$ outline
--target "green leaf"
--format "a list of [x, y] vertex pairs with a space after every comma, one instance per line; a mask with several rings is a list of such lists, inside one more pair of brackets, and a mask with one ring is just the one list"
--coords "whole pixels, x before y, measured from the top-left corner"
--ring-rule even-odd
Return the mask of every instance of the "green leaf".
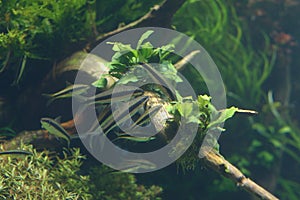
[[157, 69], [165, 78], [166, 78], [170, 80], [175, 82], [176, 83], [182, 82], [182, 79], [177, 75], [177, 71], [172, 63], [171, 63], [167, 61], [164, 62], [160, 65], [158, 66], [161, 68]]
[[283, 134], [290, 133], [292, 131], [290, 126], [285, 126], [281, 128], [278, 132], [278, 133]]
[[186, 123], [196, 123], [198, 124], [202, 122], [199, 120], [199, 116], [198, 107], [196, 103], [197, 102], [179, 102], [181, 103], [177, 103], [176, 107], [180, 115], [186, 119]]
[[199, 95], [198, 98], [198, 104], [200, 109], [204, 108], [208, 108], [208, 107], [210, 103], [211, 97], [210, 97], [207, 95]]
[[100, 78], [100, 79], [92, 83], [92, 85], [98, 88], [105, 88], [107, 85], [107, 79], [103, 77]]
[[146, 42], [148, 43], [143, 44], [140, 49], [137, 50], [139, 55], [140, 61], [141, 62], [145, 62], [147, 63], [149, 58], [153, 55], [153, 47], [151, 43], [150, 42]]
[[220, 111], [221, 112], [218, 118], [215, 120], [211, 122], [210, 123], [208, 126], [208, 128], [214, 126], [218, 125], [219, 124], [223, 123], [228, 119], [232, 117], [238, 109], [239, 108], [233, 107]]
[[274, 156], [270, 153], [266, 151], [263, 151], [259, 153], [258, 156], [260, 158], [261, 158], [267, 162], [272, 162], [274, 160]]
[[270, 141], [273, 145], [274, 147], [281, 148], [283, 147], [283, 143], [282, 142], [277, 140], [278, 139], [270, 139]]
[[126, 74], [126, 76], [122, 76], [118, 82], [120, 84], [126, 84], [130, 82], [135, 82], [139, 81], [138, 77], [134, 74], [132, 73], [128, 73], [130, 74]]
[[107, 42], [107, 44], [111, 44], [113, 45], [112, 50], [116, 52], [123, 51], [130, 51], [134, 50], [132, 49], [130, 44], [123, 44], [119, 42]]
[[192, 103], [180, 103], [177, 108], [179, 113], [180, 113], [180, 115], [187, 118], [191, 113], [193, 109]]
[[136, 47], [137, 50], [140, 49], [141, 46], [145, 39], [146, 39], [155, 31], [151, 30], [149, 30], [145, 32], [140, 38], [137, 44], [137, 49]]
[[266, 133], [267, 131], [266, 126], [265, 126], [262, 124], [258, 123], [254, 123], [252, 126], [252, 128], [260, 133]]
[[172, 44], [168, 44], [170, 45], [161, 46], [163, 47], [159, 48], [159, 52], [158, 52], [160, 59], [160, 60], [164, 60], [172, 51], [173, 53], [173, 50], [175, 46]]

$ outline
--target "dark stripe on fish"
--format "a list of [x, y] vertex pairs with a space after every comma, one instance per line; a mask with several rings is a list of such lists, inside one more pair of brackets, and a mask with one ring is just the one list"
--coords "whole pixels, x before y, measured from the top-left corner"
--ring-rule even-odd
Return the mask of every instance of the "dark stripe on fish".
[[22, 150], [10, 150], [6, 151], [0, 152], [0, 155], [20, 155], [18, 154], [23, 155], [33, 155], [33, 153], [28, 151]]
[[171, 100], [176, 100], [175, 93], [175, 91], [173, 85], [171, 85], [169, 81], [165, 79], [165, 78], [161, 73], [156, 70], [149, 64], [145, 63], [141, 63], [141, 64], [148, 73], [151, 78], [156, 84], [161, 86], [161, 88], [165, 94], [167, 94]]
[[122, 88], [125, 88], [123, 89], [119, 88], [114, 90], [114, 88], [108, 90], [95, 95], [95, 96], [90, 97], [87, 99], [87, 103], [104, 104], [110, 103], [112, 102], [127, 101], [133, 96], [139, 96], [143, 94], [144, 92], [141, 88], [131, 87], [127, 86]]
[[115, 116], [112, 115], [106, 120], [102, 123], [101, 124], [102, 129], [106, 131], [103, 132], [107, 133], [117, 126], [117, 121], [119, 124], [129, 119], [135, 114], [137, 113], [139, 109], [144, 107], [145, 103], [148, 101], [149, 97], [148, 96], [144, 96], [142, 97], [138, 97], [128, 102], [129, 104], [128, 106], [124, 106], [124, 108], [119, 108], [122, 110], [116, 110], [119, 112], [115, 114]]

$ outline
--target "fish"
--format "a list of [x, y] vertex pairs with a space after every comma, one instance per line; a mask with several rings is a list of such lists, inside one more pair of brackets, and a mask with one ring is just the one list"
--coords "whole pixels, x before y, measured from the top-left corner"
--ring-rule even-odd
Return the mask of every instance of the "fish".
[[[96, 96], [88, 98], [87, 101], [88, 102], [92, 103], [92, 99], [94, 101], [95, 98], [95, 104], [105, 104], [114, 102], [127, 101], [132, 97], [138, 97], [144, 94], [144, 90], [140, 88], [125, 86], [124, 89], [118, 88], [119, 89], [114, 91], [114, 95], [112, 95], [113, 90], [109, 90], [96, 95]], [[110, 105], [106, 105], [102, 111], [98, 116], [98, 118], [91, 127], [88, 132], [92, 131], [100, 124], [109, 118], [111, 121], [112, 109]]]
[[135, 122], [130, 128], [133, 129], [134, 127], [134, 126], [138, 125], [142, 125], [146, 123], [152, 119], [149, 117], [155, 116], [162, 107], [162, 105], [158, 105], [156, 106], [155, 106], [151, 108], [146, 110]]
[[33, 155], [33, 153], [28, 151], [22, 150], [10, 150], [6, 151], [0, 152], [0, 155]]
[[[135, 114], [142, 108], [143, 108], [146, 102], [148, 101], [149, 97], [147, 96], [141, 96], [143, 97], [138, 97], [125, 103], [129, 105], [119, 108], [121, 109], [115, 110], [119, 113], [114, 113], [114, 115], [112, 114], [102, 122], [100, 122], [101, 127], [104, 131], [105, 129], [105, 134], [107, 134], [109, 132], [119, 124], [123, 123], [124, 122], [129, 119]], [[129, 115], [128, 113], [129, 111]]]
[[155, 139], [157, 138], [153, 136], [149, 137], [141, 137], [131, 136], [127, 134], [119, 134], [117, 138], [111, 141], [115, 141], [120, 139], [124, 139], [136, 142], [147, 142]]
[[168, 95], [171, 100], [175, 101], [176, 99], [175, 93], [173, 85], [171, 85], [169, 81], [167, 81], [163, 75], [152, 67], [150, 64], [144, 63], [140, 63], [141, 66], [146, 70], [150, 77], [156, 84], [161, 86], [162, 91], [167, 95]]
[[129, 100], [132, 96], [134, 97], [143, 95], [144, 91], [143, 89], [134, 87], [124, 86], [118, 86], [118, 89], [116, 89], [112, 88], [106, 91], [100, 93], [88, 98], [87, 99], [86, 103], [91, 104], [91, 103], [100, 104], [108, 104], [112, 102], [117, 102]]
[[70, 85], [68, 86], [64, 89], [52, 94], [41, 94], [46, 97], [50, 99], [49, 100], [47, 103], [47, 105], [49, 105], [54, 101], [58, 99], [69, 98], [75, 96], [79, 96], [85, 93], [86, 93], [90, 86], [89, 85], [81, 84], [73, 84], [75, 85]]
[[127, 160], [123, 162], [120, 163], [119, 171], [120, 169], [122, 172], [131, 173], [135, 173], [140, 172], [144, 170], [152, 170], [156, 168], [156, 164], [153, 163], [147, 160], [141, 159], [136, 159], [132, 160]]
[[51, 134], [59, 138], [61, 138], [67, 141], [69, 147], [70, 143], [71, 137], [63, 127], [58, 123], [54, 120], [50, 118], [41, 118], [40, 122], [43, 128], [49, 132]]
[[92, 124], [91, 128], [86, 132], [94, 132], [92, 131], [96, 130], [99, 125], [99, 123], [101, 124], [104, 120], [109, 118], [111, 116], [112, 112], [111, 106], [110, 105], [106, 105], [108, 106], [104, 107], [100, 114], [98, 115], [97, 120], [94, 120], [96, 121]]

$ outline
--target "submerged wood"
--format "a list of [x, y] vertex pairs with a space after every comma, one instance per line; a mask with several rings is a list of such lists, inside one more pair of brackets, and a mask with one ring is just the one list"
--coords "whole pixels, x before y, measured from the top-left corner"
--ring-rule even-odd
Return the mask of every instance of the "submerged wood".
[[236, 183], [237, 186], [243, 189], [261, 199], [268, 200], [280, 200], [262, 187], [249, 178], [248, 178], [236, 167], [228, 161], [219, 153], [213, 150], [207, 150], [207, 151], [204, 158], [202, 158], [204, 165], [211, 169], [215, 171], [219, 174], [231, 180]]
[[[250, 179], [243, 175], [241, 171], [228, 161], [220, 154], [214, 151], [209, 151], [202, 160], [204, 165], [236, 183], [241, 188], [262, 199], [271, 200], [277, 200], [278, 198], [273, 195]], [[170, 27], [171, 19], [176, 12], [186, 0], [165, 0], [159, 5], [154, 6], [151, 10], [139, 19], [122, 27], [107, 33], [104, 33], [98, 36], [94, 42], [86, 45], [86, 50], [90, 49], [98, 43], [113, 35], [129, 29], [137, 27], [150, 26]], [[4, 141], [1, 144], [4, 150], [8, 150], [17, 149], [21, 143], [28, 144], [33, 144], [37, 149], [53, 148], [60, 147], [61, 143], [53, 136], [49, 134], [47, 130], [34, 130], [32, 131], [23, 131], [15, 137], [10, 140]], [[87, 53], [83, 51], [75, 54], [67, 60], [64, 60], [61, 64], [56, 66], [53, 71], [49, 74], [50, 79], [45, 78], [45, 81], [53, 80], [57, 77], [67, 72], [76, 71], [80, 69], [80, 64], [74, 65], [70, 62], [77, 59], [82, 60]], [[67, 130], [70, 135], [76, 134], [76, 130], [74, 121], [73, 119], [60, 124], [62, 127]], [[199, 52], [193, 52], [187, 57], [178, 62], [175, 66], [178, 70], [183, 69], [192, 58]], [[99, 75], [93, 71], [86, 71], [95, 78]]]
[[[231, 163], [224, 158], [220, 153], [210, 149], [203, 155], [205, 155], [201, 160], [203, 161], [203, 165], [215, 171], [219, 174], [235, 182], [237, 186], [243, 189], [261, 199], [268, 200], [278, 200], [278, 198], [273, 195], [262, 187], [249, 178], [248, 178], [236, 167]], [[21, 133], [16, 137], [11, 140], [6, 142], [2, 144], [4, 150], [9, 150], [16, 149], [22, 143], [28, 144], [30, 143], [41, 149], [48, 148], [59, 147], [60, 143], [51, 135], [45, 130], [37, 130], [35, 131], [25, 131]], [[60, 124], [71, 134], [74, 134], [75, 126], [74, 119]]]

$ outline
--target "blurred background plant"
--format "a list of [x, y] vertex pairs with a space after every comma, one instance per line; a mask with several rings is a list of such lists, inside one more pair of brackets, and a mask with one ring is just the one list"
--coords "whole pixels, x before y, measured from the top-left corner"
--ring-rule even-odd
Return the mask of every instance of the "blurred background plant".
[[[174, 24], [177, 29], [193, 37], [202, 44], [211, 55], [221, 72], [227, 91], [228, 103], [242, 107], [252, 108], [259, 111], [259, 116], [234, 119], [226, 124], [227, 132], [235, 135], [231, 136], [224, 133], [220, 140], [222, 152], [234, 163], [238, 165], [245, 174], [253, 176], [268, 188], [283, 199], [298, 199], [300, 195], [298, 190], [299, 184], [299, 175], [296, 169], [299, 168], [299, 156], [300, 148], [299, 143], [300, 135], [297, 116], [290, 114], [291, 106], [297, 106], [289, 101], [292, 97], [299, 99], [296, 90], [299, 83], [293, 75], [295, 68], [298, 58], [292, 56], [299, 48], [291, 35], [283, 31], [288, 31], [295, 36], [300, 30], [291, 27], [287, 28], [288, 20], [296, 22], [296, 14], [288, 14], [288, 10], [296, 10], [295, 5], [299, 6], [297, 2], [282, 1], [197, 1], [189, 0], [175, 15]], [[231, 184], [226, 179], [215, 181], [219, 186], [219, 191], [229, 190]], [[273, 101], [273, 94], [278, 99]]]

